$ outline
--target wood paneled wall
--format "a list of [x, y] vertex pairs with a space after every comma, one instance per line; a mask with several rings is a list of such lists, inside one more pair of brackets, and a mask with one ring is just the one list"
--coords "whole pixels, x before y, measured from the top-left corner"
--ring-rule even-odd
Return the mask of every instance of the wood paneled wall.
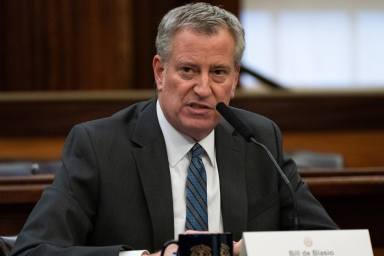
[[[343, 155], [345, 162], [345, 166], [351, 167], [362, 166], [384, 166], [383, 152], [384, 148], [384, 91], [360, 92], [314, 92], [308, 93], [282, 92], [266, 93], [258, 92], [253, 94], [247, 93], [239, 93], [232, 101], [232, 105], [265, 115], [275, 121], [283, 131], [285, 150], [289, 152], [303, 150], [325, 153], [337, 153]], [[154, 97], [154, 90], [127, 90], [111, 92], [84, 92], [70, 93], [66, 92], [36, 93], [0, 93], [0, 119], [4, 124], [0, 126], [0, 160], [31, 160], [42, 159], [47, 160], [59, 158], [64, 138], [72, 126], [77, 123], [110, 115], [117, 111], [138, 101]]]
[[2, 49], [1, 56], [0, 90], [53, 90], [106, 89], [125, 88], [131, 83], [132, 75], [132, 26], [129, 18], [132, 11], [130, 1], [120, 0], [1, 0], [1, 8], [0, 15], [1, 19], [0, 48]]
[[[136, 1], [132, 0], [0, 0], [0, 91], [30, 91], [53, 90], [106, 90], [134, 88], [152, 88], [154, 83], [151, 66], [152, 58], [155, 52], [154, 41], [158, 24], [161, 18], [169, 9], [189, 1], [173, 0], [161, 0], [157, 1], [147, 0]], [[227, 8], [233, 12], [238, 13], [239, 1], [216, 0], [211, 2]]]

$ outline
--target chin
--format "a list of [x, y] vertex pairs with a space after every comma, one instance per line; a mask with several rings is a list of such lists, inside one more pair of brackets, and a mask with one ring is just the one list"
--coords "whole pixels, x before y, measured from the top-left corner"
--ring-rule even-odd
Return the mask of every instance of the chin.
[[206, 121], [204, 122], [195, 121], [191, 123], [189, 124], [191, 125], [186, 125], [184, 131], [185, 134], [195, 139], [196, 140], [200, 140], [207, 136], [214, 128], [216, 125], [216, 123], [211, 123], [213, 122], [207, 123]]

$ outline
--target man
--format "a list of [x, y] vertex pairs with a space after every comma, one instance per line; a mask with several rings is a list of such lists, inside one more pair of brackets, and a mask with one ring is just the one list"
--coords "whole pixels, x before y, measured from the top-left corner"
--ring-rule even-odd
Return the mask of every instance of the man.
[[[71, 130], [64, 147], [61, 170], [56, 174], [53, 185], [46, 190], [19, 235], [13, 255], [122, 255], [127, 253], [142, 254], [139, 250], [158, 251], [163, 243], [189, 230], [205, 230], [209, 232], [232, 232], [236, 241], [240, 240], [243, 231], [292, 229], [292, 199], [268, 156], [263, 150], [240, 137], [230, 125], [223, 120], [215, 109], [216, 104], [220, 102], [227, 104], [234, 95], [239, 75], [239, 65], [244, 47], [244, 36], [242, 27], [236, 17], [220, 8], [203, 3], [186, 4], [170, 11], [160, 23], [156, 40], [157, 54], [152, 61], [159, 99], [132, 105], [110, 117], [77, 125]], [[259, 115], [242, 110], [232, 109], [240, 118], [247, 121], [256, 139], [267, 146], [290, 180], [298, 200], [299, 229], [331, 229], [337, 227], [302, 182], [293, 161], [283, 159], [280, 132], [273, 122]], [[203, 190], [194, 190], [198, 184]], [[197, 193], [201, 198], [193, 198]], [[234, 248], [238, 254], [238, 244]]]

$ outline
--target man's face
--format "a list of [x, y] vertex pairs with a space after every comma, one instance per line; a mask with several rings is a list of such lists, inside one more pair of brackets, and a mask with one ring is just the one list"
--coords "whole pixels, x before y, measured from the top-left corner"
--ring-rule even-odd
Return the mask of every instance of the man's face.
[[175, 34], [172, 42], [170, 55], [166, 62], [156, 55], [153, 60], [153, 68], [157, 86], [159, 102], [167, 119], [178, 131], [191, 137], [196, 140], [200, 140], [209, 134], [213, 128], [217, 125], [219, 119], [219, 115], [215, 109], [217, 102], [223, 102], [227, 104], [234, 95], [235, 89], [238, 81], [239, 69], [234, 61], [235, 47], [234, 39], [226, 29], [219, 29], [217, 34], [209, 35], [202, 34], [190, 29], [183, 29]]

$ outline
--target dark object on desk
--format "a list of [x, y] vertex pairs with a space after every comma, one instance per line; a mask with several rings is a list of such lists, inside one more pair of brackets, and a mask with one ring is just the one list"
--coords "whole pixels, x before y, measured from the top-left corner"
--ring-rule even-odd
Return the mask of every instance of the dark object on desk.
[[55, 172], [59, 167], [60, 169], [61, 162], [59, 161], [44, 161], [40, 162], [24, 161], [17, 161], [15, 162], [0, 162], [0, 176], [25, 176], [29, 175], [50, 174], [55, 173]]
[[325, 168], [340, 169], [344, 167], [344, 161], [342, 155], [334, 153], [323, 153], [308, 151], [302, 150], [304, 151], [296, 151], [285, 154], [289, 157], [293, 159], [299, 168]]
[[178, 240], [174, 240], [166, 242], [163, 247], [161, 251], [161, 256], [165, 255], [166, 250], [169, 245], [174, 244], [178, 244], [177, 255], [203, 255], [222, 256], [220, 255], [229, 256], [233, 256], [233, 241], [232, 234], [228, 232], [224, 233], [213, 233], [207, 234], [203, 233], [197, 234], [179, 234]]
[[17, 236], [0, 236], [0, 256], [6, 256], [10, 255], [10, 253], [15, 243]]

